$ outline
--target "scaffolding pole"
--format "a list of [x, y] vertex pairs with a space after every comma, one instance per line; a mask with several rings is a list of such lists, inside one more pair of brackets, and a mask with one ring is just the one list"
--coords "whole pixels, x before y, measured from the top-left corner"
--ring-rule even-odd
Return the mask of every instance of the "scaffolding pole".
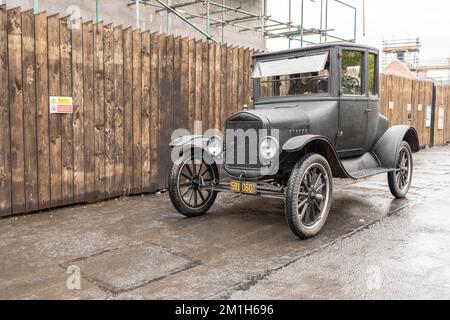
[[[137, 26], [140, 27], [140, 5], [148, 5], [156, 8], [155, 13], [165, 12], [173, 14], [211, 41], [217, 41], [211, 37], [211, 27], [221, 27], [221, 40], [224, 41], [224, 30], [225, 26], [229, 26], [239, 29], [239, 32], [258, 32], [261, 36], [261, 48], [265, 50], [267, 38], [287, 38], [289, 42], [289, 49], [292, 41], [299, 41], [302, 48], [305, 44], [314, 44], [304, 38], [308, 36], [315, 35], [320, 36], [320, 43], [327, 42], [329, 38], [339, 41], [355, 41], [357, 34], [357, 8], [346, 3], [340, 0], [331, 0], [337, 2], [354, 10], [354, 39], [350, 40], [328, 34], [335, 29], [328, 28], [329, 6], [329, 0], [320, 0], [320, 28], [305, 28], [305, 7], [304, 0], [301, 0], [301, 11], [300, 24], [295, 26], [292, 22], [293, 18], [292, 7], [292, 0], [289, 0], [289, 21], [281, 21], [274, 19], [267, 14], [267, 0], [261, 0], [261, 11], [258, 13], [249, 12], [241, 7], [235, 7], [224, 4], [224, 0], [219, 3], [218, 0], [187, 0], [181, 3], [171, 4], [169, 0], [130, 0], [129, 5], [136, 5], [136, 12]], [[181, 10], [183, 8], [196, 5], [204, 7], [204, 13], [194, 13], [187, 10]], [[204, 19], [204, 29], [190, 21], [194, 19]], [[224, 12], [232, 12], [237, 15], [225, 20]], [[318, 2], [313, 0], [309, 0], [313, 2]]]

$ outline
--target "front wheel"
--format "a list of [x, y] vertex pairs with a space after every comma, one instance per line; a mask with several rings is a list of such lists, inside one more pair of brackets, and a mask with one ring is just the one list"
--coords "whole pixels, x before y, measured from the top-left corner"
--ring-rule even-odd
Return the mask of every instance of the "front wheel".
[[219, 179], [217, 166], [214, 162], [210, 163], [205, 162], [202, 156], [195, 156], [195, 152], [187, 152], [173, 164], [168, 183], [168, 190], [171, 201], [177, 211], [187, 217], [195, 217], [203, 215], [209, 210], [216, 200], [217, 193], [214, 189], [214, 185]]
[[388, 182], [390, 190], [392, 195], [398, 199], [404, 198], [408, 193], [411, 185], [413, 169], [413, 164], [412, 153], [410, 145], [405, 141], [403, 141], [400, 147], [397, 161], [396, 170], [388, 173]]
[[286, 218], [290, 228], [294, 234], [303, 239], [311, 238], [317, 235], [323, 227], [327, 219], [331, 207], [333, 187], [332, 174], [331, 169], [326, 159], [322, 156], [318, 154], [311, 154], [306, 156], [297, 163], [290, 176], [286, 193], [285, 210]]

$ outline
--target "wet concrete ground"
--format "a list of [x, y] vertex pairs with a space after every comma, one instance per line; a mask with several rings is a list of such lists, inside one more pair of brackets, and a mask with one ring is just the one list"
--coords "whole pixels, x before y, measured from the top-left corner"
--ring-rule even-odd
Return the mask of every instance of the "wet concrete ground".
[[[417, 298], [450, 299], [450, 162], [450, 146], [425, 150], [416, 155], [413, 186], [407, 200], [395, 200], [389, 194], [385, 175], [358, 182], [335, 181], [335, 195], [329, 219], [322, 233], [314, 239], [302, 241], [293, 236], [284, 220], [283, 203], [276, 200], [247, 197], [236, 199], [229, 195], [221, 195], [209, 214], [199, 218], [187, 219], [177, 214], [170, 204], [167, 194], [128, 198], [84, 206], [60, 209], [38, 214], [0, 220], [0, 298], [7, 299], [198, 299], [267, 299], [358, 299], [383, 298], [392, 299]], [[68, 270], [81, 270], [81, 288], [71, 290], [66, 286], [67, 279], [76, 279], [76, 274], [68, 274]]]

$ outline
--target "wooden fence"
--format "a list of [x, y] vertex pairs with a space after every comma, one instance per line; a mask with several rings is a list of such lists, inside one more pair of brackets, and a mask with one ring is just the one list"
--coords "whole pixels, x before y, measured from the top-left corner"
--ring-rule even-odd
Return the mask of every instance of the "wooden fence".
[[382, 74], [380, 82], [381, 90], [381, 103], [380, 101], [381, 112], [388, 117], [391, 126], [394, 125], [405, 124], [413, 126], [417, 129], [421, 146], [439, 145], [443, 145], [450, 142], [450, 87], [446, 86], [434, 86], [431, 81], [412, 80], [395, 76]]
[[[252, 50], [176, 37], [90, 22], [81, 23], [80, 28], [70, 28], [69, 19], [43, 13], [34, 16], [32, 11], [21, 12], [20, 8], [7, 10], [3, 4], [0, 12], [0, 216], [30, 212], [77, 203], [97, 201], [123, 195], [152, 192], [166, 187], [167, 172], [171, 163], [168, 145], [173, 128], [192, 129], [193, 120], [202, 120], [204, 128], [220, 126], [224, 119], [244, 104], [251, 104], [252, 83], [250, 77]], [[74, 114], [49, 114], [49, 96], [73, 96]]]
[[[251, 57], [252, 50], [221, 45], [98, 23], [82, 22], [79, 28], [71, 28], [69, 19], [43, 13], [34, 16], [32, 11], [21, 12], [20, 8], [7, 10], [4, 4], [0, 9], [0, 217], [79, 203], [99, 201], [117, 196], [153, 192], [164, 188], [171, 163], [168, 145], [173, 128], [188, 128], [192, 133], [194, 120], [202, 120], [204, 129], [211, 127], [221, 127], [226, 117], [246, 104], [252, 105]], [[411, 124], [418, 129], [422, 145], [428, 145], [433, 138], [435, 144], [443, 144], [450, 140], [450, 88], [437, 86], [433, 99], [433, 83], [409, 80], [390, 76], [381, 76], [382, 112], [388, 116], [391, 124]], [[49, 96], [72, 96], [74, 105], [74, 114], [49, 114]], [[429, 127], [426, 122], [428, 106], [433, 110]]]

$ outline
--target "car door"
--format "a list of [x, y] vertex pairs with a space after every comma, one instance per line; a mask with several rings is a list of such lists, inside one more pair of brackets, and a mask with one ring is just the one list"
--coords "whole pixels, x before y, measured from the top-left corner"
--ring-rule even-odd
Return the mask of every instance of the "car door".
[[366, 136], [366, 131], [368, 120], [368, 115], [371, 111], [369, 105], [367, 91], [366, 68], [366, 51], [362, 49], [342, 48], [339, 56], [341, 70], [340, 81], [340, 91], [339, 128], [337, 140], [337, 150], [340, 157], [349, 157], [361, 155], [365, 152]]

